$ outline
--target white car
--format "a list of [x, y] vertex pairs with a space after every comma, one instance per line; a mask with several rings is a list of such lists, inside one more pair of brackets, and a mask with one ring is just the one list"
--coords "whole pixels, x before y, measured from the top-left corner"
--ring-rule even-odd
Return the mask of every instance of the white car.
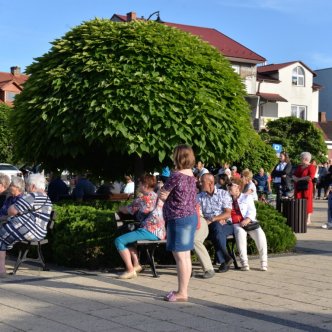
[[2, 163], [0, 163], [0, 173], [6, 174], [11, 180], [11, 176], [16, 176], [24, 178], [22, 173], [18, 168], [10, 164]]

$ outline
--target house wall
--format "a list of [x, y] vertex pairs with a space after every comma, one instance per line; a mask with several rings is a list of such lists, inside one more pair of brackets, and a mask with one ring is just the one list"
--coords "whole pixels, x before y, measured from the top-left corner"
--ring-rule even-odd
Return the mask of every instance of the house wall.
[[327, 120], [332, 120], [332, 68], [325, 68], [327, 69], [323, 69], [317, 70], [315, 71], [317, 75], [314, 79], [314, 82], [323, 86], [324, 87], [320, 90], [319, 103], [319, 111], [321, 112], [325, 112]]
[[[307, 110], [307, 116], [306, 120], [317, 122], [318, 120], [318, 100], [319, 92], [317, 91], [313, 92], [312, 86], [313, 84], [313, 74], [299, 63], [295, 63], [279, 70], [279, 74], [277, 78], [281, 81], [277, 84], [268, 82], [262, 82], [259, 88], [259, 92], [271, 93], [278, 94], [286, 99], [288, 102], [277, 102], [278, 108], [278, 117], [285, 117], [292, 115], [291, 105], [297, 105], [306, 106]], [[305, 75], [305, 86], [296, 86], [292, 84], [292, 70], [298, 66], [303, 68]], [[263, 111], [262, 116], [266, 113], [271, 113], [271, 108], [273, 103], [268, 103], [262, 106]]]

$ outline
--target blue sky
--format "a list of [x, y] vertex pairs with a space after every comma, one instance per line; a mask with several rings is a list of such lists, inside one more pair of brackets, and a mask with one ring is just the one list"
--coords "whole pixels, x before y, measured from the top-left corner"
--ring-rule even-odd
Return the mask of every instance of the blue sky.
[[302, 61], [313, 70], [332, 67], [332, 39], [331, 35], [332, 11], [332, 0], [154, 0], [4, 0], [0, 0], [1, 15], [0, 22], [0, 71], [8, 71], [11, 66], [19, 66], [24, 70], [26, 66], [32, 63], [33, 59], [47, 52], [51, 47], [50, 42], [63, 36], [67, 31], [83, 22], [97, 17], [102, 18], [110, 18], [114, 13], [125, 14], [131, 11], [135, 11], [138, 17], [147, 17], [154, 12], [159, 10], [162, 20], [170, 22], [214, 28], [232, 38], [267, 59], [268, 64], [279, 63], [298, 60]]

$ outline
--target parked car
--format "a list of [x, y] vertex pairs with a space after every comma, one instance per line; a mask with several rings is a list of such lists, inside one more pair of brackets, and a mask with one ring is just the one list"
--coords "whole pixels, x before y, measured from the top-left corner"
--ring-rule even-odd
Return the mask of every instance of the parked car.
[[21, 171], [16, 167], [10, 164], [4, 163], [0, 163], [0, 173], [6, 174], [11, 180], [11, 176], [18, 176], [23, 178], [23, 175]]

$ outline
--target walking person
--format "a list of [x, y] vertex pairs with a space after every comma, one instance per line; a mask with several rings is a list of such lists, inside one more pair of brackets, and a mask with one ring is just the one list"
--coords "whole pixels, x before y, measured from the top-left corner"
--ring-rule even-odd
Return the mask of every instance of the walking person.
[[174, 149], [173, 158], [175, 170], [163, 187], [160, 192], [160, 198], [165, 201], [163, 210], [167, 228], [167, 240], [166, 249], [172, 252], [177, 265], [178, 285], [178, 290], [169, 292], [164, 298], [165, 301], [174, 302], [184, 302], [188, 301], [188, 286], [192, 270], [191, 257], [191, 251], [194, 247], [194, 237], [197, 226], [196, 195], [196, 180], [192, 171], [195, 164], [195, 158], [194, 153], [191, 147], [187, 145], [179, 145]]

